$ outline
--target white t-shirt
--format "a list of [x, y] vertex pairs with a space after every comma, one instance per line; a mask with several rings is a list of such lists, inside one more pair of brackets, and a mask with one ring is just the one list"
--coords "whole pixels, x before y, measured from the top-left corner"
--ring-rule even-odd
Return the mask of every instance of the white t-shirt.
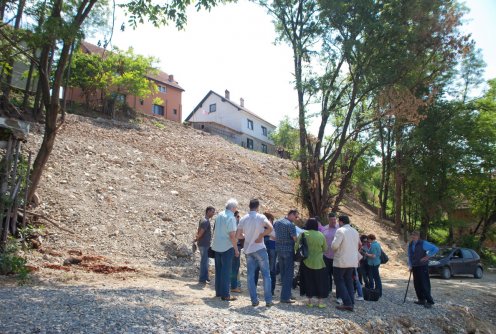
[[255, 241], [264, 231], [266, 223], [270, 223], [264, 215], [260, 214], [255, 211], [251, 211], [241, 218], [237, 229], [242, 229], [245, 238], [244, 247], [244, 253], [247, 254], [253, 253], [261, 249], [265, 249], [266, 248], [263, 237], [261, 243], [255, 243]]

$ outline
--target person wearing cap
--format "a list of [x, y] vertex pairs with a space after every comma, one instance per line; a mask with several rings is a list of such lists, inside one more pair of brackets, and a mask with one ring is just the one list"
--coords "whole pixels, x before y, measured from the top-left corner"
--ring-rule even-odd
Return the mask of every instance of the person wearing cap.
[[408, 246], [408, 257], [407, 259], [410, 272], [412, 272], [414, 281], [414, 287], [418, 300], [414, 302], [415, 304], [422, 305], [426, 308], [431, 308], [434, 303], [431, 293], [431, 286], [428, 268], [429, 258], [435, 255], [440, 249], [428, 241], [420, 239], [420, 233], [414, 230], [411, 234], [411, 240]]
[[328, 226], [321, 232], [324, 234], [326, 241], [328, 247], [327, 248], [323, 255], [324, 262], [326, 266], [328, 272], [329, 284], [329, 292], [332, 292], [333, 278], [333, 268], [334, 252], [331, 246], [337, 230], [338, 229], [336, 215], [333, 211], [328, 214], [329, 222]]
[[338, 221], [340, 226], [337, 230], [331, 246], [334, 252], [333, 270], [335, 285], [336, 283], [336, 295], [343, 300], [343, 304], [335, 307], [340, 310], [354, 311], [354, 292], [353, 273], [358, 263], [358, 259], [362, 256], [357, 252], [360, 246], [359, 233], [351, 226], [349, 216], [344, 216], [339, 216]]

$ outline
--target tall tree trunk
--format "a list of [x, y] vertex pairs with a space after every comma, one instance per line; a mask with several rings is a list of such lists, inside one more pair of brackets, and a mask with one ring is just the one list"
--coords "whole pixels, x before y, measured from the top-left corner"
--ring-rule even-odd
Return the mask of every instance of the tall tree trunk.
[[[7, 102], [10, 98], [11, 87], [13, 76], [12, 71], [9, 71], [6, 76], [6, 83], [3, 90], [4, 98]], [[25, 0], [19, 0], [16, 17], [14, 25], [14, 30], [18, 30], [20, 26], [21, 19], [22, 17], [25, 4]], [[12, 70], [13, 68], [15, 63], [15, 59], [13, 56], [9, 61], [9, 66]]]
[[401, 211], [402, 201], [402, 187], [403, 183], [402, 166], [402, 159], [401, 136], [401, 126], [398, 124], [396, 124], [395, 133], [396, 150], [395, 161], [395, 168], [394, 172], [395, 176], [395, 190], [394, 213], [394, 221], [396, 229], [399, 231], [401, 230], [401, 217], [402, 209]]
[[[50, 52], [56, 41], [55, 37], [47, 41], [41, 52], [39, 69], [43, 103], [46, 109], [46, 118], [44, 138], [37, 156], [33, 165], [33, 170], [31, 176], [31, 186], [28, 193], [28, 199], [31, 201], [41, 179], [42, 174], [49, 157], [52, 151], [57, 131], [57, 119], [60, 108], [60, 102], [59, 95], [68, 59], [71, 46], [76, 36], [75, 35], [62, 39], [63, 43], [58, 60], [51, 86], [49, 76], [49, 58]], [[74, 31], [78, 31], [97, 0], [83, 0], [78, 7], [78, 11], [74, 17], [71, 27]], [[62, 4], [62, 0], [56, 0], [52, 7], [51, 18], [61, 18]]]
[[[27, 78], [25, 87], [25, 91], [23, 96], [22, 109], [25, 113], [28, 105], [29, 98], [31, 95], [31, 88], [32, 76], [35, 66], [35, 64], [33, 60], [31, 60]], [[36, 49], [33, 53], [33, 58], [35, 58], [36, 54]]]

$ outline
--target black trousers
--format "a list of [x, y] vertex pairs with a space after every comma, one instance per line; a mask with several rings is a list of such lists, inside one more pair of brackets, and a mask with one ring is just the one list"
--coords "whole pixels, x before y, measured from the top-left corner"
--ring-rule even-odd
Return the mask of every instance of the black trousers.
[[417, 266], [412, 268], [413, 277], [414, 281], [414, 286], [417, 297], [420, 302], [427, 302], [431, 304], [435, 304], [431, 295], [431, 287], [428, 269], [427, 265], [423, 266]]
[[329, 278], [329, 292], [332, 292], [333, 276], [333, 259], [330, 259], [325, 256], [323, 256], [324, 261], [326, 266]]

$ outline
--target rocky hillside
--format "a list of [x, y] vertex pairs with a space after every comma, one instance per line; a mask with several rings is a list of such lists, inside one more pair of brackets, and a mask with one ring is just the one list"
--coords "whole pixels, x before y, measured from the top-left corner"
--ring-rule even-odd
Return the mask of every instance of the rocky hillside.
[[[241, 209], [246, 209], [250, 198], [257, 197], [261, 199], [263, 210], [274, 212], [278, 217], [294, 205], [295, 180], [290, 177], [293, 167], [291, 162], [261, 153], [250, 151], [229, 143], [218, 137], [171, 122], [152, 119], [144, 119], [134, 124], [113, 123], [106, 120], [84, 118], [70, 114], [57, 139], [39, 189], [40, 204], [34, 211], [50, 219], [41, 221], [49, 230], [49, 236], [43, 240], [43, 246], [58, 250], [77, 249], [106, 256], [116, 260], [144, 263], [168, 262], [191, 258], [191, 241], [196, 230], [197, 223], [207, 206], [212, 205], [220, 211], [228, 198], [233, 197], [239, 200]], [[35, 130], [28, 142], [34, 152], [42, 139], [42, 132]]]
[[[295, 198], [296, 180], [291, 176], [294, 171], [293, 162], [245, 149], [214, 136], [173, 122], [146, 118], [133, 124], [119, 123], [70, 115], [59, 134], [39, 189], [40, 205], [33, 210], [47, 219], [40, 220], [49, 230], [48, 236], [42, 239], [42, 249], [56, 250], [59, 254], [69, 250], [105, 256], [115, 262], [126, 262], [136, 265], [183, 266], [194, 259], [191, 249], [191, 242], [199, 219], [209, 204], [221, 211], [227, 199], [233, 197], [240, 201], [240, 211], [247, 211], [249, 198], [258, 197], [262, 202], [262, 211], [274, 212], [277, 218], [296, 205]], [[352, 217], [352, 222], [365, 232], [374, 231], [387, 245], [393, 245], [390, 255], [403, 252], [395, 234], [388, 233], [385, 226], [374, 221], [372, 213], [350, 200], [343, 210]], [[42, 140], [41, 128], [35, 129], [28, 144], [34, 152]], [[54, 265], [61, 264], [64, 258], [53, 257], [45, 251], [43, 259]]]

